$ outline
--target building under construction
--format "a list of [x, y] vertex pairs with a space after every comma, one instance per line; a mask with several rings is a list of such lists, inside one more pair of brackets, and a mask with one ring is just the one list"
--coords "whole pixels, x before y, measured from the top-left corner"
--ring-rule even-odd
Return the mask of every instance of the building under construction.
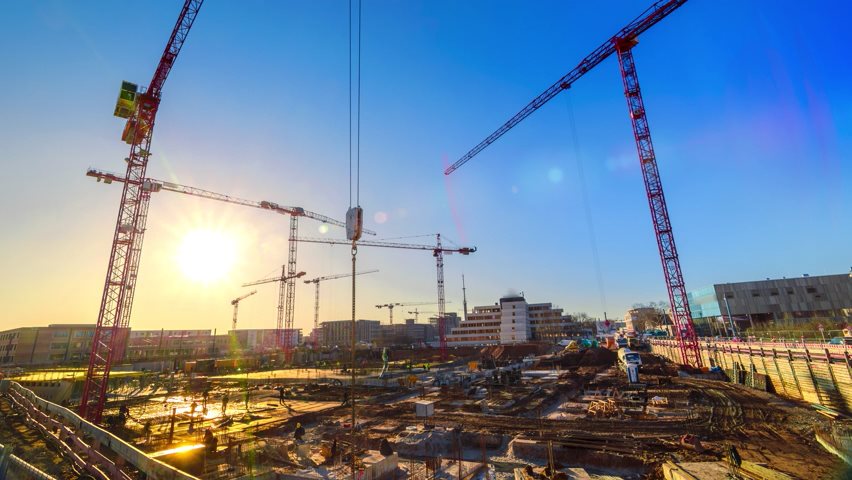
[[[619, 328], [606, 317], [595, 328], [550, 303], [528, 303], [523, 295], [506, 295], [494, 304], [469, 308], [463, 275], [461, 314], [447, 311], [445, 255], [478, 256], [478, 247], [457, 245], [439, 232], [420, 243], [368, 239], [361, 204], [361, 1], [349, 2], [349, 203], [344, 222], [294, 205], [234, 196], [148, 176], [154, 129], [168, 79], [202, 10], [203, 0], [185, 0], [148, 85], [122, 81], [113, 114], [124, 122], [120, 138], [129, 148], [121, 174], [89, 168], [85, 175], [121, 191], [96, 323], [21, 327], [0, 332], [0, 479], [237, 479], [488, 480], [656, 479], [679, 480], [852, 478], [852, 331], [844, 324], [836, 337], [761, 338], [740, 334], [736, 325], [803, 315], [848, 320], [850, 275], [718, 285], [690, 295], [686, 285], [647, 116], [654, 107], [643, 98], [634, 51], [641, 37], [678, 11], [687, 0], [659, 0], [603, 40], [564, 75], [451, 165], [446, 161], [444, 176], [453, 174], [558, 95], [579, 85], [608, 58], [616, 59], [636, 151], [664, 282], [668, 310], [628, 311], [629, 328]], [[231, 329], [135, 329], [132, 321], [144, 241], [152, 195], [169, 192], [273, 214], [286, 219], [286, 246], [273, 276], [244, 283], [242, 287], [277, 289], [275, 316], [262, 328], [243, 328], [239, 306], [259, 290], [235, 293], [223, 301]], [[359, 270], [359, 251], [376, 248], [407, 251], [429, 261], [430, 300], [382, 299], [374, 307], [388, 312], [388, 322], [357, 317], [362, 276], [379, 270]], [[299, 259], [300, 243], [347, 248], [347, 262], [338, 272], [307, 279]], [[345, 305], [352, 318], [320, 316], [321, 283], [344, 279], [352, 284]], [[313, 323], [308, 336], [296, 324], [296, 284], [313, 284]], [[346, 238], [302, 236], [299, 222], [317, 221], [323, 234], [333, 227]], [[664, 332], [635, 327], [645, 314], [667, 318]], [[695, 319], [724, 324], [725, 335], [700, 336]], [[383, 225], [388, 213], [377, 211], [376, 224]], [[387, 284], [381, 292], [399, 292]]]

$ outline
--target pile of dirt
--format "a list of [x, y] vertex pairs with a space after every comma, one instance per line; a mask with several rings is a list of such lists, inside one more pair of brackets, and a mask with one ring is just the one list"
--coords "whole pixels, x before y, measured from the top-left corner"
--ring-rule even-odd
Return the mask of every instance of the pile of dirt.
[[642, 362], [641, 373], [648, 375], [673, 376], [677, 376], [678, 366], [661, 356], [648, 353], [640, 353], [640, 357]]
[[561, 365], [563, 368], [574, 367], [588, 367], [609, 366], [614, 364], [617, 358], [617, 354], [613, 351], [605, 348], [590, 348], [585, 350], [577, 352], [571, 352], [564, 354], [561, 358]]
[[584, 355], [577, 365], [582, 366], [610, 366], [614, 364], [617, 358], [616, 352], [605, 348], [591, 348], [584, 351]]

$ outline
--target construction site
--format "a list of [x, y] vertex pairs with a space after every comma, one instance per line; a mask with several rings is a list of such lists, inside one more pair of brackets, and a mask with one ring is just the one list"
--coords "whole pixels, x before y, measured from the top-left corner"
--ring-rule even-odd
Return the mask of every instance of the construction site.
[[[298, 206], [222, 193], [148, 175], [149, 160], [154, 164], [153, 132], [166, 82], [183, 48], [205, 49], [190, 33], [213, 2], [185, 0], [148, 85], [122, 81], [114, 114], [125, 122], [120, 139], [130, 148], [119, 173], [89, 167], [79, 172], [121, 193], [110, 249], [96, 323], [23, 326], [0, 332], [0, 479], [112, 479], [461, 480], [601, 480], [852, 479], [852, 325], [852, 273], [798, 278], [780, 293], [810, 295], [813, 305], [797, 300], [790, 317], [820, 320], [818, 333], [756, 336], [755, 324], [771, 313], [737, 314], [744, 302], [726, 289], [714, 299], [720, 312], [709, 317], [686, 286], [638, 78], [632, 49], [659, 23], [675, 22], [687, 0], [659, 0], [614, 32], [601, 32], [592, 42], [606, 39], [547, 89], [454, 163], [442, 162], [447, 178], [556, 96], [583, 85], [584, 77], [606, 61], [617, 64], [635, 145], [657, 250], [646, 252], [662, 265], [663, 279], [654, 286], [668, 298], [655, 327], [633, 325], [629, 311], [622, 327], [604, 312], [602, 320], [587, 319], [549, 303], [528, 303], [526, 294], [511, 291], [494, 302], [468, 309], [471, 268], [461, 277], [461, 299], [447, 293], [444, 256], [457, 255], [459, 264], [485, 255], [457, 228], [464, 247], [440, 233], [405, 237], [378, 237], [387, 214], [373, 216], [361, 207], [361, 0], [349, 1], [349, 204], [343, 221]], [[275, 275], [245, 282], [217, 307], [230, 328], [222, 333], [202, 314], [188, 331], [175, 320], [160, 320], [157, 329], [138, 329], [133, 310], [136, 290], [152, 197], [171, 196], [175, 192], [206, 204], [286, 216], [286, 235], [276, 247]], [[361, 264], [365, 250], [429, 258], [429, 292], [416, 294], [429, 301], [404, 301], [390, 284], [378, 294], [362, 285], [381, 271]], [[276, 290], [275, 319], [257, 325], [246, 318], [246, 305], [259, 290]], [[328, 266], [304, 260], [304, 245], [348, 246], [346, 262]], [[313, 292], [307, 316], [296, 308], [297, 285]], [[331, 285], [345, 285], [346, 298], [320, 299]], [[138, 281], [138, 291], [167, 290], [166, 286]], [[322, 234], [315, 237], [299, 233], [306, 222]], [[388, 313], [387, 321], [364, 319], [365, 304], [373, 316]], [[749, 300], [762, 296], [757, 287], [743, 287]], [[781, 296], [775, 283], [767, 283], [767, 297]], [[605, 304], [600, 265], [596, 266], [601, 302]], [[159, 5], [157, 15], [173, 15], [175, 8]], [[780, 306], [771, 311], [773, 321], [788, 313]], [[699, 317], [712, 334], [699, 334]], [[593, 235], [593, 265], [600, 263]], [[94, 297], [98, 292], [79, 291], [78, 296]], [[408, 238], [429, 238], [416, 243], [399, 241]], [[493, 264], [508, 260], [485, 256]]]

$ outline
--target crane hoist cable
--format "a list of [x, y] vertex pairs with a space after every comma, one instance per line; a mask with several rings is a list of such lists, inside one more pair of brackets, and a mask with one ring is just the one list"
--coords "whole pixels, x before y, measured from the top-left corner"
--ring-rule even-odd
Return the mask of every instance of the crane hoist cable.
[[601, 265], [597, 243], [596, 234], [588, 192], [588, 188], [579, 143], [575, 114], [570, 90], [566, 95], [566, 104], [568, 112], [570, 137], [574, 152], [574, 156], [581, 188], [581, 193], [593, 261], [601, 306], [603, 312], [607, 312], [607, 304]]
[[[357, 255], [357, 241], [360, 236], [361, 224], [363, 220], [363, 213], [360, 206], [360, 122], [361, 62], [361, 31], [362, 5], [361, 0], [355, 0], [354, 4], [357, 9], [357, 52], [356, 67], [353, 69], [353, 0], [349, 0], [349, 139], [349, 181], [350, 189], [349, 210], [347, 214], [347, 223], [350, 224], [350, 218], [354, 218], [355, 228], [347, 228], [347, 234], [353, 231], [351, 238], [352, 289], [351, 308], [351, 366], [350, 398], [351, 406], [351, 428], [350, 432], [351, 448], [350, 458], [352, 479], [355, 480], [357, 474], [356, 465], [356, 392], [355, 387], [356, 373], [356, 338], [357, 334], [356, 311]], [[354, 69], [357, 80], [355, 110], [354, 118], [355, 124], [353, 136], [353, 89], [352, 84]], [[355, 145], [354, 151], [355, 163], [354, 178], [352, 165], [353, 153], [353, 137]], [[355, 188], [354, 196], [355, 202], [353, 211], [353, 195], [352, 188], [354, 182]], [[350, 216], [354, 211], [355, 215]]]

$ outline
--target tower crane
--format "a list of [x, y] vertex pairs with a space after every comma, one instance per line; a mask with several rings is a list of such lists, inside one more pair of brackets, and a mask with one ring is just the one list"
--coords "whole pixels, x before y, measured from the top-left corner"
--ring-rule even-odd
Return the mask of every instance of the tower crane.
[[389, 311], [389, 324], [393, 326], [393, 309], [398, 306], [413, 306], [434, 305], [434, 302], [415, 302], [413, 303], [391, 303], [376, 305], [376, 308], [387, 308]]
[[[246, 287], [275, 282], [279, 282], [279, 299], [277, 308], [279, 320], [285, 307], [280, 293], [287, 282], [303, 276], [307, 273], [303, 271], [295, 274], [291, 276], [288, 272], [288, 264], [282, 265], [282, 272], [280, 276], [258, 280], [241, 285]], [[275, 331], [275, 343], [276, 349], [280, 348], [282, 344], [281, 334], [286, 338], [283, 342], [285, 358], [289, 363], [293, 346], [293, 334], [294, 330], [292, 326], [285, 328], [282, 333], [279, 322], [278, 327]]]
[[[319, 327], [319, 318], [320, 298], [319, 294], [320, 290], [320, 282], [330, 280], [348, 277], [352, 276], [351, 272], [346, 274], [339, 274], [319, 277], [308, 280], [304, 280], [304, 283], [309, 284], [313, 283], [315, 286], [315, 297], [314, 320], [314, 330], [316, 331]], [[368, 271], [358, 272], [354, 275], [360, 275], [374, 273], [376, 273], [380, 270], [370, 270]]]
[[439, 312], [435, 311], [421, 311], [415, 307], [414, 311], [408, 311], [407, 313], [415, 316], [415, 323], [419, 322], [419, 314], [435, 314]]
[[236, 331], [237, 327], [238, 311], [239, 302], [257, 293], [257, 290], [253, 290], [253, 291], [236, 298], [231, 301], [231, 305], [234, 307], [233, 310], [232, 331]]
[[[446, 359], [445, 315], [445, 305], [443, 261], [444, 254], [458, 253], [464, 255], [476, 252], [476, 247], [469, 247], [447, 248], [443, 247], [440, 234], [436, 234], [436, 245], [412, 244], [362, 240], [357, 241], [357, 246], [365, 246], [391, 248], [425, 250], [431, 251], [436, 259], [438, 302], [439, 317], [438, 324], [440, 347], [442, 359]], [[353, 246], [350, 240], [343, 240], [319, 238], [300, 237], [295, 240], [303, 242]]]
[[676, 335], [683, 364], [700, 367], [702, 363], [674, 238], [652, 142], [650, 132], [631, 49], [637, 44], [637, 37], [655, 25], [684, 4], [687, 0], [660, 0], [653, 4], [631, 22], [581, 60], [577, 66], [544, 91], [510, 119], [445, 170], [445, 176], [452, 173], [561, 92], [572, 87], [573, 83], [613, 54], [617, 55], [648, 200], [674, 321]]
[[[301, 207], [283, 206], [273, 202], [248, 200], [205, 190], [199, 188], [151, 178], [144, 178], [140, 180], [129, 180], [116, 173], [91, 168], [87, 170], [86, 175], [95, 178], [98, 182], [102, 181], [106, 184], [131, 182], [139, 185], [145, 195], [147, 212], [147, 201], [150, 197], [150, 193], [154, 193], [164, 190], [234, 204], [270, 211], [290, 217], [287, 274], [292, 279], [281, 285], [279, 293], [279, 303], [284, 305], [284, 309], [279, 309], [276, 326], [276, 342], [282, 338], [282, 329], [292, 329], [295, 300], [296, 248], [297, 243], [295, 239], [298, 235], [298, 217], [305, 217], [327, 224], [345, 228], [345, 223], [320, 214], [309, 211]], [[141, 253], [141, 246], [144, 233], [144, 227], [137, 236], [138, 246], [135, 250], [138, 264], [138, 257]], [[293, 346], [277, 344], [276, 347], [288, 350]], [[132, 287], [127, 297], [129, 302], [133, 302]], [[375, 235], [374, 231], [363, 229], [365, 233]], [[125, 313], [129, 316], [129, 305]], [[136, 275], [131, 276], [135, 282]], [[285, 337], [285, 341], [289, 341], [289, 337]]]
[[147, 215], [149, 196], [141, 187], [141, 182], [145, 177], [151, 146], [154, 125], [165, 82], [178, 56], [204, 0], [185, 0], [147, 90], [140, 92], [137, 85], [123, 81], [114, 115], [127, 119], [122, 138], [130, 147], [124, 179], [131, 180], [124, 184], [112, 241], [104, 287], [79, 408], [80, 414], [91, 422], [99, 423], [102, 417], [114, 355], [120, 348], [119, 332], [128, 328], [142, 241]]

